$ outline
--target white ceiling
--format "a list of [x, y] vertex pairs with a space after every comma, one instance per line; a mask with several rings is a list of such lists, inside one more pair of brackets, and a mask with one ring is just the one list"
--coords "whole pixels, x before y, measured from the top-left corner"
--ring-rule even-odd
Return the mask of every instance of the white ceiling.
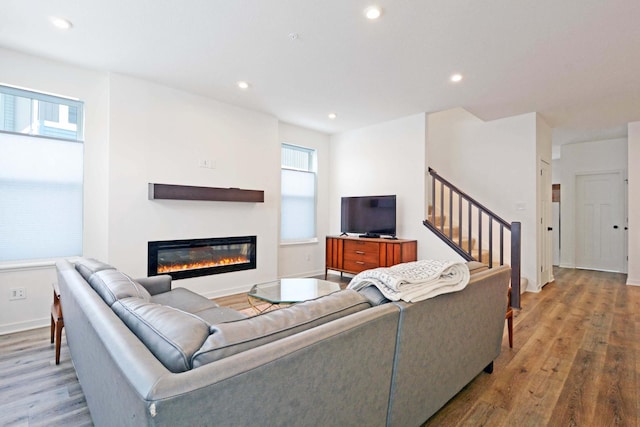
[[[331, 134], [422, 112], [438, 111], [460, 106], [486, 120], [538, 111], [554, 129], [555, 143], [589, 139], [592, 131], [612, 137], [626, 136], [626, 123], [640, 120], [640, 0], [382, 0], [375, 2], [383, 8], [383, 17], [374, 23], [365, 19], [362, 11], [374, 2], [355, 0], [2, 0], [0, 7], [0, 46], [86, 67], [132, 75], [275, 116], [281, 120]], [[74, 23], [73, 29], [64, 33], [52, 27], [47, 19], [50, 15], [63, 16]], [[464, 74], [464, 80], [456, 85], [447, 80], [455, 71]], [[251, 88], [243, 92], [236, 87], [237, 80], [249, 81]], [[327, 113], [336, 112], [338, 119], [328, 120]]]

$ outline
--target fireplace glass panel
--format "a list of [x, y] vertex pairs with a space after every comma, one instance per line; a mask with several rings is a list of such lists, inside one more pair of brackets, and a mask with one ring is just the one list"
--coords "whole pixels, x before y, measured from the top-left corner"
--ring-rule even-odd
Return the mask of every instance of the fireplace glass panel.
[[149, 242], [148, 265], [148, 275], [169, 274], [175, 279], [215, 274], [256, 268], [256, 236], [247, 236], [245, 237], [234, 237]]
[[250, 262], [249, 253], [250, 250], [248, 242], [243, 244], [220, 245], [191, 248], [173, 249], [160, 249], [158, 252], [158, 265], [157, 270], [158, 274], [163, 274], [178, 271], [216, 267], [226, 265], [242, 264]]

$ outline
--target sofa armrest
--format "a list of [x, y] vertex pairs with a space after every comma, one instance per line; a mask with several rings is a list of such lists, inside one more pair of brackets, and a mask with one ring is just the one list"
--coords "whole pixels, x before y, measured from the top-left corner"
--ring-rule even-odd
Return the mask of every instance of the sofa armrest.
[[171, 281], [172, 279], [170, 275], [160, 275], [156, 276], [148, 277], [136, 279], [136, 281], [142, 285], [152, 295], [154, 295], [170, 291], [171, 289]]

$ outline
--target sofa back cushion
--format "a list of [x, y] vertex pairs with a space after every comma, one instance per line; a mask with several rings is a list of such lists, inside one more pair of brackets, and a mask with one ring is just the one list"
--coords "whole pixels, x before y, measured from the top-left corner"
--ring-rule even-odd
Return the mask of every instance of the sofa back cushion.
[[343, 290], [312, 300], [300, 303], [284, 308], [268, 312], [252, 317], [240, 320], [213, 325], [210, 329], [211, 333], [202, 346], [193, 356], [191, 364], [194, 368], [229, 356], [303, 331], [365, 309], [371, 307], [367, 299], [352, 290]]
[[82, 276], [86, 281], [89, 281], [90, 277], [95, 273], [99, 271], [106, 270], [114, 270], [115, 268], [110, 265], [94, 259], [92, 258], [80, 258], [74, 262], [76, 269]]
[[89, 283], [94, 290], [100, 295], [107, 305], [112, 306], [118, 300], [122, 298], [133, 297], [140, 298], [147, 302], [152, 298], [149, 292], [140, 284], [125, 274], [117, 270], [103, 270], [95, 273], [89, 278]]
[[188, 371], [191, 367], [191, 357], [202, 345], [209, 334], [209, 325], [197, 316], [171, 307], [153, 303], [134, 297], [119, 299], [112, 306], [113, 310], [129, 328], [167, 369], [174, 373]]

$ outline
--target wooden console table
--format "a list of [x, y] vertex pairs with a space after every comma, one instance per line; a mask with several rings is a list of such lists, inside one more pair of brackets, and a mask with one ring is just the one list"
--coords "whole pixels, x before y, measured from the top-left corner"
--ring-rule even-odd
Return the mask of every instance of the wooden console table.
[[417, 240], [373, 238], [363, 238], [347, 236], [326, 236], [326, 258], [325, 279], [329, 270], [333, 270], [353, 274], [369, 269], [381, 267], [389, 267], [400, 263], [413, 261], [417, 261]]

